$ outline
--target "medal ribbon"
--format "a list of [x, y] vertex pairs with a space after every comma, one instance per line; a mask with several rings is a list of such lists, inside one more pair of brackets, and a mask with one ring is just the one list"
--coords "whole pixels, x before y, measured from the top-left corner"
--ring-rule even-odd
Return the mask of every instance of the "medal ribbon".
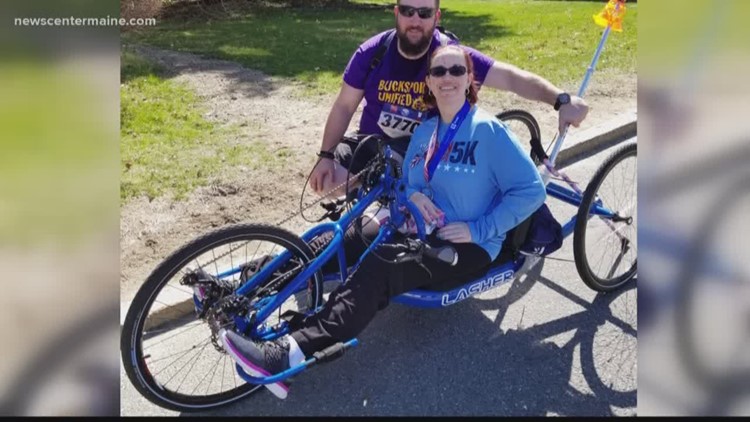
[[466, 100], [462, 107], [453, 119], [438, 147], [436, 149], [437, 143], [437, 135], [440, 122], [439, 120], [431, 137], [425, 159], [424, 170], [424, 174], [425, 180], [429, 183], [433, 176], [436, 169], [446, 152], [448, 151], [454, 137], [471, 108], [470, 103]]

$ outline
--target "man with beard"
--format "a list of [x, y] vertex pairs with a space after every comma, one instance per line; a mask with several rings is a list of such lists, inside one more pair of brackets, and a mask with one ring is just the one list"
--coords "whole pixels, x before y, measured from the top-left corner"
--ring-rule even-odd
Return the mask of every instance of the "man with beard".
[[[310, 177], [311, 188], [318, 194], [326, 193], [346, 180], [347, 168], [352, 175], [362, 170], [376, 153], [374, 142], [366, 144], [352, 161], [353, 152], [364, 135], [377, 134], [392, 139], [391, 147], [403, 156], [407, 148], [410, 136], [425, 117], [427, 110], [423, 101], [426, 91], [425, 79], [428, 63], [433, 51], [441, 45], [456, 43], [437, 29], [440, 18], [439, 0], [398, 0], [394, 10], [396, 22], [396, 36], [388, 45], [386, 39], [393, 31], [385, 31], [365, 41], [353, 54], [344, 72], [342, 86], [327, 119], [318, 160]], [[508, 64], [497, 61], [469, 47], [463, 46], [472, 59], [477, 89], [484, 85], [513, 92], [527, 99], [546, 102], [559, 111], [560, 130], [568, 123], [577, 128], [586, 116], [589, 108], [583, 99], [566, 93], [541, 77]], [[365, 103], [357, 136], [343, 136], [358, 105], [364, 97]], [[386, 43], [389, 47], [384, 51], [379, 51]], [[334, 194], [344, 193], [342, 188]]]

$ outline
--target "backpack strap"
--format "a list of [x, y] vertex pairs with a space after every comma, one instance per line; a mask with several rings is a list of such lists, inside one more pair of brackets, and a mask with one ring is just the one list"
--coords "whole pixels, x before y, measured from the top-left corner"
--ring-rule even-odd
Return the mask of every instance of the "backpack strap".
[[438, 29], [439, 33], [440, 42], [441, 46], [446, 46], [452, 41], [458, 44], [459, 40], [458, 37], [453, 33], [447, 30], [442, 26], [438, 25], [436, 28]]
[[369, 69], [365, 77], [365, 81], [369, 77], [370, 73], [381, 65], [382, 60], [394, 38], [396, 33], [396, 29], [391, 29], [385, 36], [381, 38], [376, 51], [372, 59], [371, 60]]

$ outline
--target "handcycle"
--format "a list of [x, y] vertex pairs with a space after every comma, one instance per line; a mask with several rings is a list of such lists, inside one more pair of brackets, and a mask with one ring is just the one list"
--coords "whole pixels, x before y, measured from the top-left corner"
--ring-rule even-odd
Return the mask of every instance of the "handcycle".
[[[135, 296], [124, 321], [121, 338], [121, 352], [125, 371], [135, 388], [147, 399], [162, 407], [184, 411], [206, 410], [237, 401], [257, 391], [264, 384], [282, 382], [316, 364], [334, 359], [359, 342], [356, 338], [316, 353], [304, 363], [277, 374], [261, 378], [248, 375], [226, 355], [217, 337], [222, 328], [233, 328], [258, 341], [272, 340], [286, 334], [305, 316], [314, 313], [322, 306], [327, 285], [345, 282], [366, 256], [380, 248], [393, 250], [399, 262], [439, 259], [451, 263], [455, 252], [449, 247], [433, 248], [426, 242], [425, 227], [419, 212], [406, 196], [399, 164], [388, 146], [380, 143], [380, 153], [369, 166], [358, 175], [362, 184], [355, 198], [346, 198], [330, 210], [337, 220], [316, 225], [300, 236], [275, 226], [256, 224], [244, 224], [225, 227], [195, 239], [173, 253], [154, 270]], [[635, 183], [636, 144], [628, 144], [619, 148], [603, 162], [583, 192], [562, 174], [572, 189], [550, 182], [547, 186], [548, 195], [578, 207], [578, 211], [561, 229], [565, 237], [574, 234], [574, 250], [576, 265], [582, 279], [592, 289], [605, 292], [615, 290], [635, 277], [637, 252], [635, 186], [625, 193], [618, 184], [629, 178]], [[479, 277], [459, 284], [435, 286], [414, 290], [393, 298], [393, 302], [420, 308], [438, 308], [451, 305], [511, 281], [535, 265], [543, 257], [535, 254], [521, 253], [518, 248], [528, 229], [528, 220], [509, 232], [501, 254]], [[348, 266], [343, 245], [344, 232], [351, 224], [356, 224], [370, 207], [379, 205], [388, 209], [390, 217], [355, 264]], [[538, 123], [528, 112], [514, 110], [497, 115], [503, 122], [519, 122], [528, 132], [534, 159], [558, 176], [541, 145]], [[416, 221], [417, 236], [405, 244], [390, 243], [407, 218], [405, 209]], [[320, 235], [333, 232], [333, 237], [324, 248], [315, 252], [309, 244]], [[339, 273], [323, 274], [322, 266], [332, 258], [338, 261]], [[611, 258], [608, 266], [604, 264], [605, 257]], [[175, 301], [174, 296], [190, 299]]]

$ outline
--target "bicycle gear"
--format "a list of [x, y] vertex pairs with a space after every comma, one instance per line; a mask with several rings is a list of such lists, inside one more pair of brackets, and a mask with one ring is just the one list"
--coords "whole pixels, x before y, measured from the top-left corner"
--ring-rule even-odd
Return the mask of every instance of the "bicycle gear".
[[235, 290], [232, 282], [215, 277], [205, 271], [201, 268], [186, 273], [180, 280], [180, 284], [191, 287], [193, 291], [193, 297], [195, 308], [198, 318], [202, 319], [206, 316], [206, 312], [216, 303], [224, 297], [231, 294]]
[[212, 307], [207, 311], [206, 321], [211, 331], [211, 341], [216, 350], [222, 353], [226, 353], [219, 338], [219, 333], [221, 329], [234, 330], [236, 326], [235, 317], [245, 318], [248, 314], [251, 305], [250, 301], [247, 297], [233, 294], [221, 299]]

